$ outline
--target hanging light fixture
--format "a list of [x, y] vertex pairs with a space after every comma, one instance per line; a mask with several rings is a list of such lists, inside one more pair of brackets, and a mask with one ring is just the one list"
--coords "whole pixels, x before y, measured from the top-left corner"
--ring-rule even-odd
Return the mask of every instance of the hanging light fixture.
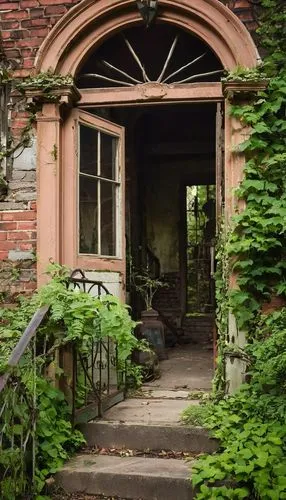
[[152, 22], [155, 18], [157, 13], [158, 5], [158, 0], [136, 0], [137, 6], [140, 13], [146, 25], [146, 27], [149, 27]]

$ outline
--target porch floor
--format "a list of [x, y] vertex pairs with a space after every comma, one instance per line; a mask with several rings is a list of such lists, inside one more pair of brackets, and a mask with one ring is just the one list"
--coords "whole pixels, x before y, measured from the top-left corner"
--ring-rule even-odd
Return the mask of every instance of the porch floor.
[[210, 344], [195, 345], [193, 344], [186, 344], [167, 349], [168, 359], [160, 361], [160, 378], [144, 384], [142, 388], [143, 391], [156, 391], [156, 396], [160, 397], [157, 391], [161, 390], [180, 391], [185, 391], [189, 392], [198, 390], [207, 391], [211, 391], [211, 384], [213, 376], [213, 351]]
[[211, 384], [213, 373], [213, 351], [206, 345], [200, 345], [187, 344], [167, 349], [168, 359], [160, 361], [160, 378], [144, 384], [139, 391], [130, 394], [129, 398], [113, 407], [106, 412], [103, 420], [108, 421], [112, 421], [144, 423], [146, 425], [178, 424], [180, 421], [180, 416], [183, 410], [191, 404], [198, 404], [198, 397], [195, 391], [202, 391], [209, 392], [211, 389]]

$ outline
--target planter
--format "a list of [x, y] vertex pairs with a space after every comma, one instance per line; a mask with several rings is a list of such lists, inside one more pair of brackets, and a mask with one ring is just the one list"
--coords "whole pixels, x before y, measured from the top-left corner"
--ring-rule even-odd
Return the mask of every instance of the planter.
[[167, 356], [165, 348], [165, 342], [164, 327], [163, 323], [159, 319], [159, 313], [153, 309], [152, 309], [141, 312], [141, 319], [142, 323], [140, 329], [141, 334], [149, 343], [153, 348], [157, 355], [160, 360], [167, 359]]

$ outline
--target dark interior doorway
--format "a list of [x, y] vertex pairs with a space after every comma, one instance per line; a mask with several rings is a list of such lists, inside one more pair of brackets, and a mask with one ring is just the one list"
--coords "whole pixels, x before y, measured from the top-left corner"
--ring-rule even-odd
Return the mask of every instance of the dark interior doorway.
[[[191, 260], [190, 237], [188, 227], [190, 216], [188, 209], [186, 192], [196, 186], [206, 198], [205, 202], [215, 199], [216, 129], [216, 103], [178, 104], [98, 108], [86, 110], [124, 126], [126, 133], [126, 198], [125, 211], [126, 215], [127, 299], [131, 306], [135, 317], [139, 319], [143, 305], [132, 285], [133, 272], [141, 272], [147, 269], [152, 276], [159, 276], [169, 286], [158, 291], [154, 300], [154, 306], [161, 314], [171, 338], [176, 331], [188, 341], [198, 343], [211, 341], [214, 321], [212, 287], [210, 273], [205, 273], [205, 286], [208, 290], [209, 296], [204, 299], [204, 307], [191, 308], [191, 301], [199, 303], [201, 291], [198, 284], [202, 270], [198, 268], [201, 263], [194, 253]], [[206, 267], [210, 267], [210, 241], [213, 237], [213, 232], [210, 239], [205, 238], [204, 243], [208, 250]], [[205, 227], [200, 229], [207, 234], [207, 228], [211, 223], [209, 215], [205, 214]], [[190, 300], [189, 289], [197, 290]], [[201, 204], [200, 208], [201, 216], [206, 207]]]

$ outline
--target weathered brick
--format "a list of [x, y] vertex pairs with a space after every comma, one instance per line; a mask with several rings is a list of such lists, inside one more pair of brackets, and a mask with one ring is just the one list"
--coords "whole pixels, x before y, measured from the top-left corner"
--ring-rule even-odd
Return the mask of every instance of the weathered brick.
[[35, 247], [35, 244], [30, 243], [26, 242], [28, 243], [24, 242], [26, 243], [18, 243], [17, 246], [20, 250], [25, 251], [33, 251]]
[[34, 67], [34, 63], [35, 59], [33, 58], [24, 58], [23, 63], [23, 67], [26, 68], [32, 68]]
[[43, 16], [44, 12], [44, 8], [40, 7], [38, 8], [34, 8], [30, 10], [30, 18], [32, 19], [37, 18], [41, 18]]
[[67, 12], [67, 8], [63, 5], [51, 5], [45, 8], [45, 15], [49, 16], [49, 15], [53, 14], [51, 15], [59, 14], [63, 14]]
[[1, 228], [0, 230], [0, 241], [8, 240], [7, 239], [7, 235], [6, 231], [1, 231]]
[[8, 232], [7, 235], [7, 239], [10, 240], [20, 241], [21, 240], [30, 240], [30, 233], [22, 231], [16, 231], [12, 232]]
[[5, 54], [8, 59], [21, 58], [21, 54], [19, 49], [12, 48], [14, 49], [9, 49], [5, 50]]
[[30, 251], [12, 250], [10, 250], [8, 254], [8, 256], [9, 260], [13, 261], [17, 261], [30, 260], [34, 258], [34, 256], [32, 252]]
[[19, 7], [19, 3], [17, 2], [5, 2], [0, 4], [0, 13], [1, 11], [12, 10], [17, 10]]
[[11, 34], [11, 38], [17, 40], [22, 39], [28, 36], [29, 36], [29, 34], [28, 30], [13, 30]]
[[24, 47], [39, 47], [41, 44], [43, 40], [43, 38], [39, 38], [37, 37], [30, 39], [29, 38], [27, 39], [19, 40], [18, 45], [19, 48]]
[[22, 9], [38, 7], [39, 6], [39, 2], [36, 0], [20, 0], [20, 8]]
[[[36, 227], [36, 221], [19, 221], [17, 224], [17, 229], [22, 230], [34, 230]], [[0, 226], [0, 231], [1, 229], [1, 224]]]
[[2, 40], [9, 39], [11, 38], [11, 31], [3, 31], [2, 30], [1, 35]]
[[15, 249], [17, 248], [17, 243], [14, 241], [0, 241], [0, 251], [5, 251]]
[[17, 229], [17, 222], [12, 221], [10, 222], [4, 222], [0, 221], [0, 231], [11, 231]]
[[40, 19], [35, 19], [23, 20], [21, 23], [21, 27], [25, 28], [29, 28], [39, 26], [45, 26], [49, 23], [49, 19], [47, 18], [38, 18]]
[[0, 251], [0, 261], [6, 260], [8, 257], [8, 252], [6, 251]]
[[35, 212], [33, 211], [23, 211], [21, 212], [17, 212], [14, 218], [15, 221], [19, 221], [26, 220], [24, 221], [31, 220], [35, 220], [36, 216]]
[[1, 30], [4, 30], [15, 29], [19, 28], [19, 22], [17, 21], [12, 21], [13, 20], [9, 21], [3, 22], [1, 24]]
[[[29, 15], [27, 11], [23, 11], [19, 10], [20, 11], [7, 12], [3, 12], [5, 13], [1, 14], [1, 20], [6, 20], [10, 19], [14, 20], [19, 19], [24, 19], [29, 17]], [[1, 12], [1, 8], [0, 10]]]
[[48, 35], [49, 31], [49, 29], [47, 28], [37, 28], [39, 29], [34, 29], [30, 30], [30, 36], [34, 37], [46, 37]]
[[[59, 5], [63, 3], [62, 0], [52, 0], [52, 3], [51, 0], [39, 0], [39, 2], [40, 4], [46, 6], [44, 5], [49, 5], [54, 4], [52, 5], [56, 5], [60, 4]], [[73, 3], [72, 0], [65, 0], [64, 4], [69, 4]]]

